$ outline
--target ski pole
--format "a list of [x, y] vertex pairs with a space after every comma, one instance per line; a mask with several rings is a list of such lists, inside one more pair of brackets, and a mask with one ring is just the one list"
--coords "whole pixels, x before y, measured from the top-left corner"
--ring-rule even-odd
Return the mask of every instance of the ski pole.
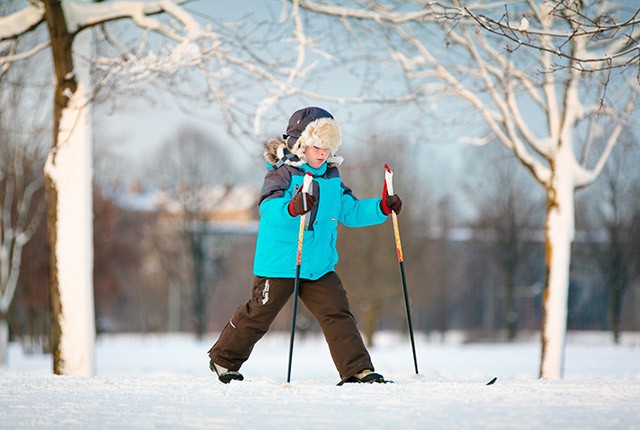
[[[415, 373], [419, 375], [417, 360], [416, 351], [411, 318], [409, 299], [407, 290], [402, 248], [396, 212], [392, 211], [392, 217], [398, 261], [400, 270], [402, 287], [403, 291], [408, 327], [412, 349]], [[390, 195], [394, 195], [393, 182], [393, 173], [387, 164], [385, 164], [385, 181], [387, 188], [387, 193]]]
[[[307, 209], [306, 198], [307, 197], [303, 196], [303, 206], [304, 212], [300, 218], [297, 253], [296, 272], [294, 284], [293, 301], [293, 307], [291, 331], [290, 339], [287, 378], [287, 383], [291, 382], [290, 381], [294, 341], [296, 325], [298, 299], [302, 251], [306, 213]], [[307, 193], [313, 178], [310, 172], [304, 176], [303, 182], [302, 193]]]

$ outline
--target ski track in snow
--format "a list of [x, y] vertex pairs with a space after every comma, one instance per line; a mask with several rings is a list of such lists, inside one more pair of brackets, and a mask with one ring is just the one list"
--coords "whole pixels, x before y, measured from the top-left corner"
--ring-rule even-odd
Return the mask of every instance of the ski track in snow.
[[[494, 428], [631, 429], [640, 427], [640, 335], [625, 336], [626, 342], [616, 348], [605, 334], [582, 337], [568, 343], [565, 378], [559, 381], [537, 380], [539, 346], [536, 340], [507, 344], [464, 344], [457, 342], [429, 342], [418, 337], [417, 350], [421, 375], [414, 375], [410, 347], [406, 338], [385, 335], [370, 352], [378, 371], [395, 380], [394, 384], [336, 386], [338, 378], [324, 341], [317, 337], [301, 337], [295, 344], [291, 384], [286, 383], [288, 340], [285, 334], [270, 334], [257, 345], [251, 358], [242, 369], [247, 380], [223, 386], [208, 370], [206, 352], [216, 335], [200, 342], [186, 335], [151, 336], [117, 335], [100, 337], [96, 347], [97, 367], [94, 378], [50, 375], [51, 357], [46, 355], [24, 356], [18, 345], [11, 344], [8, 368], [0, 371], [0, 429], [172, 429], [181, 428], [216, 429], [244, 428], [259, 429], [442, 429]], [[484, 386], [494, 376], [499, 376], [496, 385]]]

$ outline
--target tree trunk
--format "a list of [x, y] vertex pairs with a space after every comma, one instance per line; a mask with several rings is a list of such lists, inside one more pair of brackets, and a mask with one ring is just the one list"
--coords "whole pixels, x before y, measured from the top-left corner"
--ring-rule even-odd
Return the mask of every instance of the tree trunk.
[[2, 312], [0, 310], [0, 368], [4, 367], [7, 362], [8, 349], [9, 337], [9, 328], [8, 323], [4, 317]]
[[74, 375], [92, 375], [94, 371], [94, 348], [95, 332], [92, 273], [93, 257], [92, 220], [90, 119], [86, 85], [90, 80], [88, 65], [74, 66], [71, 54], [72, 47], [85, 58], [90, 57], [91, 33], [86, 31], [79, 34], [74, 38], [69, 33], [60, 1], [50, 1], [45, 3], [56, 81], [54, 100], [54, 146], [48, 157], [45, 169], [46, 186], [49, 199], [48, 220], [50, 255], [50, 300], [52, 311], [52, 336], [53, 370], [55, 374]]
[[610, 311], [610, 317], [611, 331], [613, 335], [613, 341], [616, 345], [620, 343], [621, 322], [622, 300], [622, 289], [620, 284], [615, 284], [611, 286]]
[[192, 255], [193, 274], [194, 278], [193, 313], [193, 318], [195, 326], [195, 332], [197, 340], [202, 340], [206, 331], [206, 314], [207, 288], [204, 270], [205, 270], [204, 234], [203, 227], [194, 227], [194, 230], [189, 233]]
[[547, 187], [547, 209], [545, 229], [546, 261], [546, 281], [543, 299], [543, 319], [542, 324], [540, 377], [546, 379], [558, 379], [562, 377], [567, 324], [570, 257], [575, 225], [574, 212], [574, 187], [572, 167], [572, 157], [569, 148], [562, 148], [570, 145], [565, 144], [560, 147], [558, 156], [552, 166], [553, 176], [551, 182]]
[[620, 344], [621, 318], [624, 293], [628, 285], [627, 267], [624, 261], [624, 257], [619, 249], [620, 245], [618, 240], [612, 240], [613, 248], [611, 252], [612, 256], [611, 260], [609, 281], [610, 287], [610, 296], [609, 306], [611, 331], [613, 335], [613, 343]]
[[517, 314], [515, 308], [515, 296], [516, 280], [515, 267], [511, 267], [506, 270], [506, 274], [504, 306], [504, 318], [506, 323], [507, 333], [507, 339], [510, 341], [514, 341], [517, 336]]
[[375, 346], [374, 336], [376, 331], [377, 322], [380, 316], [380, 305], [378, 297], [372, 297], [366, 300], [366, 311], [362, 313], [364, 318], [363, 325], [363, 332], [365, 340], [365, 343], [368, 348], [371, 348]]

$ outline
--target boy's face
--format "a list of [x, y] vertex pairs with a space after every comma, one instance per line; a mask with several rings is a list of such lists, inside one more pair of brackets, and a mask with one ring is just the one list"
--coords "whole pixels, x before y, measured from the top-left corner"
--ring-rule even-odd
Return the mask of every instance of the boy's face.
[[314, 168], [318, 168], [326, 161], [330, 154], [330, 152], [328, 149], [324, 149], [318, 148], [314, 146], [307, 146], [305, 149], [305, 155], [307, 160], [307, 164]]

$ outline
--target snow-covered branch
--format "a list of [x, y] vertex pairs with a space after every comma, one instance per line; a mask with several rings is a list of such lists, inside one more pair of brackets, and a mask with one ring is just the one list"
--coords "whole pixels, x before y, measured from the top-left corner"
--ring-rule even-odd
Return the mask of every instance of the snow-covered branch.
[[[528, 128], [518, 113], [511, 110], [515, 102], [513, 99], [510, 106], [508, 102], [509, 93], [503, 88], [498, 88], [505, 82], [496, 84], [494, 80], [495, 75], [501, 79], [505, 78], [502, 72], [490, 65], [482, 56], [475, 45], [469, 41], [478, 41], [476, 37], [460, 35], [452, 31], [448, 33], [450, 37], [464, 47], [469, 52], [475, 67], [465, 69], [469, 73], [478, 73], [477, 78], [484, 83], [482, 91], [488, 93], [489, 99], [485, 101], [478, 92], [469, 87], [460, 79], [454, 75], [456, 69], [445, 67], [426, 45], [418, 38], [408, 32], [406, 28], [397, 27], [396, 31], [402, 36], [403, 40], [414, 48], [421, 59], [431, 66], [434, 72], [433, 76], [445, 82], [450, 93], [472, 105], [493, 133], [504, 145], [513, 150], [522, 163], [532, 172], [538, 181], [543, 182], [548, 181], [550, 171], [529, 153], [524, 143], [519, 137], [522, 133], [529, 143], [539, 152], [543, 152], [543, 141], [535, 139], [532, 132]], [[402, 61], [403, 67], [413, 67], [421, 64], [421, 61], [414, 62]], [[400, 55], [397, 50], [393, 55]], [[488, 101], [492, 101], [493, 105], [489, 105]]]
[[50, 46], [49, 41], [44, 42], [30, 48], [22, 52], [17, 52], [18, 46], [18, 37], [33, 30], [44, 22], [44, 7], [39, 3], [34, 3], [23, 9], [6, 16], [0, 17], [0, 78], [7, 72], [12, 63], [28, 59], [44, 49]]
[[45, 21], [44, 18], [45, 9], [43, 4], [39, 2], [32, 2], [23, 9], [22, 9], [9, 15], [0, 17], [0, 42], [17, 37], [32, 30]]
[[175, 41], [183, 39], [175, 33], [172, 28], [164, 23], [161, 19], [151, 17], [158, 14], [167, 13], [182, 22], [185, 31], [193, 37], [197, 36], [199, 27], [194, 19], [176, 5], [187, 2], [184, 0], [171, 0], [137, 1], [133, 0], [104, 3], [91, 3], [73, 0], [65, 0], [64, 5], [66, 12], [68, 29], [72, 32], [78, 32], [86, 28], [94, 27], [101, 24], [126, 18], [130, 19], [139, 27], [151, 31], [157, 32]]
[[602, 150], [593, 168], [589, 169], [581, 165], [577, 166], [576, 179], [576, 187], [583, 187], [588, 185], [595, 181], [600, 175], [616, 144], [622, 132], [627, 124], [629, 114], [631, 113], [635, 106], [635, 100], [638, 93], [632, 92], [628, 99], [625, 107], [621, 112], [617, 112], [614, 122], [614, 127], [606, 141]]
[[298, 41], [297, 54], [297, 60], [295, 66], [291, 70], [287, 82], [291, 83], [303, 67], [305, 60], [305, 55], [307, 42], [307, 38], [305, 34], [299, 9], [299, 0], [293, 0], [293, 9], [291, 13], [291, 17], [295, 24], [295, 29], [294, 33], [297, 41]]
[[[299, 0], [300, 7], [314, 13], [339, 18], [374, 22], [384, 25], [419, 24], [448, 22], [452, 27], [457, 23], [464, 25], [472, 24], [508, 42], [503, 48], [508, 52], [520, 49], [529, 49], [551, 53], [554, 59], [571, 61], [570, 65], [560, 62], [551, 62], [545, 71], [552, 72], [569, 67], [575, 67], [584, 72], [594, 72], [616, 68], [625, 68], [640, 64], [640, 9], [630, 10], [620, 6], [617, 2], [597, 3], [583, 7], [581, 2], [565, 0], [548, 0], [541, 5], [536, 2], [528, 1], [528, 9], [523, 9], [522, 2], [511, 1], [498, 3], [490, 2], [461, 2], [457, 1], [403, 2], [402, 7], [368, 1], [364, 6], [358, 2], [350, 7], [343, 3], [317, 2], [309, 0]], [[590, 40], [589, 48], [577, 51], [565, 48], [576, 39]], [[565, 25], [557, 26], [558, 21]]]

